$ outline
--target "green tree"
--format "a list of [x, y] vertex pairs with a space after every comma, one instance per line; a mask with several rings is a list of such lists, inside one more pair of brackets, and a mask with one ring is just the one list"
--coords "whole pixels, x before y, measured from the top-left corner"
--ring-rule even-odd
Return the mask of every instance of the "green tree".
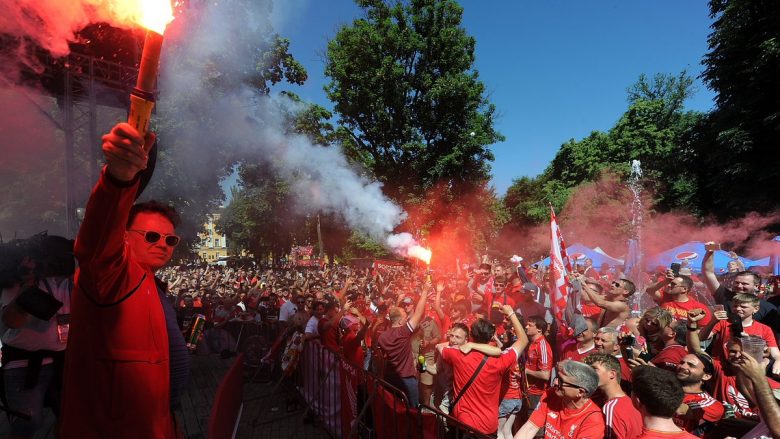
[[[365, 16], [342, 28], [328, 45], [325, 73], [332, 81], [325, 87], [339, 120], [349, 138], [346, 149], [354, 151], [352, 156], [361, 160], [366, 169], [383, 183], [387, 194], [406, 208], [423, 210], [433, 191], [442, 202], [441, 209], [414, 220], [421, 229], [408, 225], [413, 231], [427, 231], [454, 215], [465, 206], [459, 203], [465, 196], [485, 190], [493, 156], [487, 146], [504, 139], [493, 127], [495, 109], [486, 97], [485, 88], [473, 67], [475, 41], [461, 25], [463, 9], [453, 0], [422, 0], [387, 2], [379, 0], [360, 0], [356, 3], [365, 10]], [[489, 210], [479, 214], [492, 215]]]
[[571, 139], [562, 146], [543, 173], [535, 178], [525, 177], [514, 181], [504, 198], [504, 203], [511, 215], [511, 226], [520, 227], [543, 223], [548, 219], [550, 203], [559, 213], [566, 206], [573, 190], [586, 183], [597, 181], [606, 171], [624, 179], [629, 175], [631, 160], [641, 160], [644, 176], [644, 183], [655, 196], [654, 204], [662, 210], [681, 209], [691, 211], [697, 208], [695, 200], [699, 178], [696, 172], [697, 153], [694, 148], [697, 130], [705, 116], [701, 113], [684, 110], [684, 102], [694, 93], [693, 80], [685, 71], [677, 75], [657, 74], [651, 80], [642, 74], [636, 83], [627, 89], [629, 108], [608, 132], [595, 131], [581, 140]]
[[743, 216], [748, 211], [770, 212], [778, 207], [777, 181], [780, 176], [780, 155], [777, 148], [780, 143], [780, 38], [780, 2], [768, 0], [748, 0], [742, 1], [710, 0], [713, 33], [708, 37], [709, 51], [702, 60], [705, 68], [702, 76], [707, 85], [717, 93], [716, 107], [702, 126], [702, 134], [695, 146], [702, 160], [699, 164], [701, 187], [699, 195], [705, 211], [723, 218]]

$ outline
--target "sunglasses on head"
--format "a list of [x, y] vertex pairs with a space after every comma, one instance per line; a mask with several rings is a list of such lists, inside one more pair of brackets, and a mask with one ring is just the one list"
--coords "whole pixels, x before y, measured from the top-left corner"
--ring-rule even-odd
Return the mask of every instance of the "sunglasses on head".
[[164, 242], [170, 247], [175, 247], [180, 241], [180, 237], [176, 235], [164, 235], [159, 233], [154, 231], [136, 230], [130, 230], [130, 231], [142, 234], [146, 242], [152, 244], [156, 243], [164, 236]]

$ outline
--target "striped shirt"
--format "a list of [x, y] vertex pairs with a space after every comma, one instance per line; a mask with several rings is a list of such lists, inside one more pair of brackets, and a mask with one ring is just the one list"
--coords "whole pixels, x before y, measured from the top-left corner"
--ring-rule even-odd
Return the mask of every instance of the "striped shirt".
[[622, 395], [611, 399], [606, 402], [602, 408], [605, 419], [606, 428], [605, 431], [605, 439], [622, 439], [627, 438], [634, 439], [642, 433], [643, 425], [642, 416], [634, 406], [630, 397], [626, 395]]

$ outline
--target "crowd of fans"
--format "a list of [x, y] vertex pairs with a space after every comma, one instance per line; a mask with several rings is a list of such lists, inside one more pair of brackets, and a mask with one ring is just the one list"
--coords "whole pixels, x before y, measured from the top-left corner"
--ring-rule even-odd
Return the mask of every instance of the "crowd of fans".
[[[590, 438], [609, 437], [769, 437], [780, 434], [780, 409], [774, 397], [780, 398], [780, 353], [776, 342], [780, 324], [778, 279], [749, 272], [734, 264], [725, 275], [716, 276], [709, 251], [698, 277], [685, 268], [646, 273], [642, 292], [615, 267], [595, 268], [587, 261], [569, 277], [580, 305], [563, 323], [552, 319], [545, 268], [490, 261], [452, 273], [433, 273], [416, 267], [335, 268], [171, 267], [161, 273], [185, 326], [193, 314], [203, 314], [210, 328], [232, 321], [276, 322], [286, 328], [264, 360], [295, 364], [290, 344], [317, 343], [343, 356], [352, 366], [376, 373], [404, 393], [409, 406], [445, 412], [476, 431], [506, 437]], [[637, 309], [643, 295], [654, 305]]]

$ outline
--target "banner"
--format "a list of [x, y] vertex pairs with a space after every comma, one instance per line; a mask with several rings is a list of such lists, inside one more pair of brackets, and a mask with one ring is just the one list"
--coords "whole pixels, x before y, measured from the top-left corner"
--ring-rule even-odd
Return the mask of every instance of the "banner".
[[569, 287], [568, 274], [572, 271], [564, 240], [556, 218], [555, 213], [551, 206], [551, 215], [550, 224], [551, 236], [550, 259], [551, 281], [552, 285], [551, 292], [551, 301], [553, 314], [558, 322], [565, 322], [564, 313], [567, 307], [569, 296]]

